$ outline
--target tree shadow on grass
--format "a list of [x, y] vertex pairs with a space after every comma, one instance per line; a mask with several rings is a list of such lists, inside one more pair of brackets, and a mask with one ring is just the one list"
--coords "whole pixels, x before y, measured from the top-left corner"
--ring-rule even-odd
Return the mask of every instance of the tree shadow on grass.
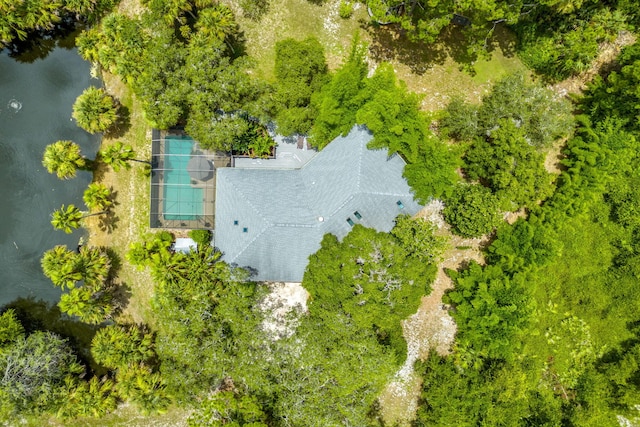
[[[449, 58], [455, 62], [460, 70], [468, 73], [472, 76], [476, 74], [474, 67], [475, 62], [480, 58], [488, 59], [496, 49], [500, 49], [505, 57], [513, 57], [515, 53], [515, 39], [505, 27], [498, 25], [494, 30], [492, 36], [488, 38], [483, 50], [482, 46], [475, 50], [470, 48], [470, 34], [463, 28], [452, 25], [444, 29], [436, 41], [432, 43], [413, 41], [409, 39], [405, 31], [396, 25], [381, 25], [370, 22], [361, 21], [361, 26], [369, 35], [371, 39], [369, 50], [373, 58], [377, 61], [397, 61], [409, 67], [414, 74], [421, 75], [437, 65], [444, 65]], [[488, 36], [491, 29], [489, 25], [487, 31]]]
[[98, 226], [101, 231], [111, 234], [117, 227], [120, 219], [115, 213], [112, 208], [98, 218]]
[[129, 305], [132, 294], [131, 287], [125, 283], [121, 283], [113, 285], [112, 295], [112, 299], [114, 310], [112, 316], [116, 316], [120, 315], [123, 311]]
[[117, 115], [117, 119], [115, 123], [104, 133], [105, 136], [111, 138], [121, 138], [130, 130], [131, 126], [131, 113], [128, 107], [124, 106], [118, 101], [116, 101]]

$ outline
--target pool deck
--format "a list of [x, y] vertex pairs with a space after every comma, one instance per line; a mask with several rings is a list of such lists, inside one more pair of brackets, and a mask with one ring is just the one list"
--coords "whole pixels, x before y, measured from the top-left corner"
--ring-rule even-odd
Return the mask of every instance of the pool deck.
[[299, 142], [297, 137], [285, 137], [277, 135], [273, 137], [277, 144], [275, 159], [245, 158], [235, 158], [234, 167], [238, 168], [253, 169], [300, 169], [314, 157], [319, 153], [316, 150], [309, 147], [308, 142], [304, 137]]

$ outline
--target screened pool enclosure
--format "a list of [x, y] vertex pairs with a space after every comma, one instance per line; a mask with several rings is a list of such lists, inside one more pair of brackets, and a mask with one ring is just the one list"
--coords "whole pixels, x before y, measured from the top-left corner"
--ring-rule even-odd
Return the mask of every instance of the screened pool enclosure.
[[205, 229], [213, 229], [215, 217], [215, 168], [230, 166], [230, 157], [218, 153], [201, 149], [197, 142], [180, 131], [164, 131], [154, 130], [152, 138], [151, 200], [150, 215], [150, 227], [155, 228]]

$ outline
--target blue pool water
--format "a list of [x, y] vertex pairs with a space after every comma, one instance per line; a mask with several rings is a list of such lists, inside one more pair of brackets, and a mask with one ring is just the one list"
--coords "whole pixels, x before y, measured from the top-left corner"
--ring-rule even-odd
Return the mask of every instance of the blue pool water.
[[164, 204], [163, 208], [165, 220], [194, 220], [203, 215], [203, 188], [193, 188], [191, 185], [191, 178], [187, 170], [187, 164], [189, 160], [193, 145], [193, 139], [186, 137], [165, 137], [165, 166], [163, 192], [164, 190]]

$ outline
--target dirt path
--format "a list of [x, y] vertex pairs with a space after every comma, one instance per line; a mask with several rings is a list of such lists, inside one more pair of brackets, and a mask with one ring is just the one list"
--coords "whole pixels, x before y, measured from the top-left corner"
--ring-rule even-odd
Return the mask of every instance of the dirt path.
[[413, 368], [414, 364], [417, 360], [426, 358], [432, 349], [443, 355], [448, 354], [454, 341], [456, 330], [455, 322], [449, 314], [449, 307], [443, 304], [442, 298], [446, 290], [453, 287], [452, 280], [445, 274], [445, 269], [457, 269], [465, 262], [473, 260], [484, 264], [484, 259], [480, 249], [484, 239], [466, 239], [453, 235], [441, 216], [442, 202], [434, 201], [423, 208], [416, 216], [433, 222], [438, 228], [438, 233], [447, 236], [450, 241], [449, 249], [444, 253], [429, 295], [422, 298], [421, 305], [416, 313], [403, 322], [403, 329], [408, 349], [407, 359], [380, 397], [383, 419], [390, 425], [408, 426], [417, 409], [421, 383]]

